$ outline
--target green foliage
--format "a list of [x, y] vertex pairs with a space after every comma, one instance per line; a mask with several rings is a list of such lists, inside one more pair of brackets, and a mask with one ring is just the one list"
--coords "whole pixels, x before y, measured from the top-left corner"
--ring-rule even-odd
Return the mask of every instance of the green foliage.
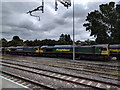
[[77, 45], [94, 45], [98, 44], [94, 41], [87, 39], [89, 40], [81, 41], [79, 40], [74, 43]]
[[59, 40], [58, 41], [58, 45], [68, 45], [72, 44], [72, 40], [69, 34], [61, 34]]
[[[28, 40], [24, 41], [17, 36], [14, 36], [12, 40], [10, 41], [8, 41], [5, 39], [4, 38], [0, 40], [0, 42], [1, 42], [3, 47], [16, 46], [41, 46], [46, 45], [50, 46], [59, 45], [72, 45], [73, 43], [69, 34], [68, 35], [66, 34], [61, 34], [59, 40], [54, 40], [48, 39], [40, 40], [34, 39], [36, 40]], [[93, 41], [87, 40], [84, 42], [82, 42], [79, 40], [74, 43], [77, 45], [86, 45], [97, 44]]]
[[100, 10], [99, 11], [97, 10], [94, 11], [89, 13], [88, 14], [86, 21], [88, 21], [88, 23], [86, 23], [82, 26], [85, 26], [87, 31], [90, 31], [91, 32], [90, 36], [92, 36], [96, 37], [96, 42], [100, 44], [107, 43], [120, 43], [120, 5], [115, 5], [115, 3], [113, 2], [108, 3], [110, 4], [103, 4], [99, 6]]
[[56, 45], [56, 41], [54, 40], [48, 39], [44, 39], [46, 40], [42, 40], [42, 45], [45, 45], [52, 46]]
[[4, 38], [3, 37], [0, 41], [0, 46], [2, 46], [7, 47], [8, 45], [7, 44], [7, 40]]
[[11, 42], [10, 40], [8, 43], [8, 46], [23, 46], [24, 45], [23, 40], [21, 40], [18, 36], [14, 36]]

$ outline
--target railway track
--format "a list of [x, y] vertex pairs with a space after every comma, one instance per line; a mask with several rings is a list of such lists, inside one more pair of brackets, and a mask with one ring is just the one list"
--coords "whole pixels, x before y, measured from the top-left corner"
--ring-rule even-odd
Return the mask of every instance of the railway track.
[[[96, 88], [99, 89], [114, 88], [118, 87], [120, 85], [113, 83], [100, 81], [87, 78], [86, 78], [75, 76], [68, 74], [58, 72], [54, 72], [49, 70], [46, 70], [38, 68], [31, 66], [24, 65], [20, 64], [16, 63], [18, 64], [14, 63], [6, 62], [2, 62], [2, 64], [4, 67], [8, 67], [14, 69], [23, 71], [36, 74], [45, 76], [51, 78], [61, 80], [66, 82], [73, 83], [78, 85], [82, 85], [86, 87]], [[6, 71], [2, 71], [5, 72], [6, 74]]]
[[[41, 61], [40, 59], [40, 62], [44, 62], [47, 61], [48, 63], [52, 63], [51, 62], [55, 64], [59, 64], [58, 63], [62, 65], [63, 66], [69, 65], [75, 67], [79, 68], [80, 67], [82, 66], [91, 67], [89, 68], [93, 67], [106, 70], [106, 69], [109, 70], [116, 71], [114, 70], [120, 71], [120, 65], [116, 65], [106, 64], [101, 63], [103, 64], [99, 64], [94, 62], [95, 63], [91, 62], [93, 63], [89, 62], [77, 61], [78, 60], [73, 61], [71, 60], [67, 61], [63, 61], [60, 59], [56, 60], [56, 58], [52, 58], [55, 60], [49, 60]], [[35, 62], [34, 60], [30, 60], [30, 61]], [[2, 59], [4, 59], [3, 57]], [[46, 59], [48, 59], [47, 57]], [[50, 59], [51, 59], [51, 58], [50, 57]]]
[[[115, 80], [116, 80], [120, 81], [119, 77], [120, 79], [120, 76], [118, 75], [108, 74], [108, 73], [96, 71], [95, 70], [91, 70], [83, 69], [82, 67], [82, 70], [79, 66], [79, 68], [67, 67], [67, 64], [66, 66], [62, 65], [59, 66], [58, 64], [51, 63], [53, 64], [51, 66], [50, 62], [48, 62], [49, 64], [44, 63], [40, 62], [39, 64], [42, 65], [44, 65], [57, 68], [62, 68], [70, 70], [78, 71], [88, 75], [93, 74], [99, 75], [100, 76], [104, 78]], [[32, 65], [33, 64], [38, 65], [38, 63], [39, 62], [33, 62], [29, 60], [30, 61], [23, 60], [22, 61], [18, 61], [16, 62], [21, 62], [28, 63]], [[10, 61], [5, 61], [8, 62]], [[14, 59], [13, 61], [15, 61]], [[5, 62], [4, 60], [3, 62]], [[109, 76], [109, 77], [108, 78], [108, 76]]]
[[[68, 81], [70, 80], [66, 80], [61, 78], [55, 77], [48, 75], [43, 75], [37, 72], [36, 73], [34, 72], [30, 72], [32, 71], [25, 70], [23, 74], [22, 71], [24, 70], [19, 68], [19, 69], [12, 69], [14, 68], [10, 69], [10, 66], [8, 70], [8, 67], [6, 71], [6, 69], [4, 69], [3, 73], [5, 73], [16, 76], [16, 77], [20, 77], [20, 78], [28, 80], [33, 82], [37, 84], [41, 84], [52, 89], [62, 88], [76, 88], [74, 87], [81, 88], [93, 88], [91, 87], [87, 87], [87, 85], [85, 85], [79, 84], [81, 85]], [[43, 79], [48, 79], [47, 82], [45, 82], [42, 80]], [[54, 80], [57, 84], [55, 86], [55, 82], [53, 85]], [[51, 82], [49, 82], [49, 80], [50, 78], [51, 80], [50, 81], [53, 81]], [[62, 85], [59, 84], [61, 81]], [[12, 71], [14, 70], [14, 74]], [[42, 77], [42, 79], [41, 78], [39, 77]], [[26, 77], [25, 75], [26, 73]], [[41, 79], [42, 81], [41, 83]], [[48, 81], [49, 83], [47, 83]], [[67, 86], [64, 86], [65, 85]], [[72, 84], [72, 87], [71, 86]]]
[[[94, 63], [92, 62], [93, 63], [89, 62], [77, 61], [78, 60], [72, 61], [74, 60], [65, 61], [59, 60], [55, 60], [51, 62], [54, 63], [58, 63], [64, 65], [78, 66], [79, 69], [79, 66], [86, 66], [84, 65], [89, 66], [91, 66], [97, 68], [104, 69], [113, 70], [113, 71], [117, 69], [119, 72], [120, 70], [120, 65], [116, 65], [106, 64], [101, 63], [103, 64]], [[52, 60], [48, 60], [46, 61], [50, 63], [51, 61]]]
[[[94, 66], [103, 67], [109, 69], [110, 69], [114, 68], [112, 69], [116, 68], [120, 68], [120, 65], [118, 63], [118, 61], [114, 61], [113, 63], [113, 61], [111, 62], [95, 62], [91, 61], [93, 62], [89, 61], [90, 62], [86, 61], [88, 62], [79, 60], [73, 60], [75, 61], [68, 59], [63, 59], [63, 60], [58, 58], [48, 58], [44, 57], [46, 58], [42, 57], [40, 58], [45, 59], [46, 59], [47, 62], [51, 62], [52, 61], [57, 63], [61, 63], [65, 64], [66, 61], [67, 64], [71, 64], [72, 62], [73, 66], [75, 64], [76, 65], [80, 64], [83, 65], [81, 64], [86, 65], [90, 65]], [[21, 57], [18, 55], [12, 55], [14, 56]], [[117, 66], [114, 62], [116, 62], [118, 64]], [[4, 57], [0, 58], [3, 59], [4, 59]], [[9, 56], [7, 57], [11, 57], [13, 56]], [[25, 55], [24, 57], [26, 57]], [[64, 60], [64, 62], [62, 61]], [[28, 58], [28, 57], [27, 56], [27, 58]], [[29, 58], [30, 58], [30, 57], [29, 56]]]
[[[109, 65], [105, 64], [98, 64], [89, 62], [77, 61], [76, 60], [74, 61], [71, 60], [67, 61], [62, 61], [58, 59], [56, 61], [56, 58], [53, 62], [53, 60], [47, 60], [43, 61], [39, 60], [38, 61], [34, 60], [36, 61], [32, 60], [29, 60], [29, 63], [34, 62], [32, 63], [37, 63], [46, 65], [61, 68], [62, 67], [68, 69], [79, 71], [81, 71], [82, 72], [84, 68], [84, 72], [83, 73], [87, 72], [96, 74], [101, 75], [99, 74], [103, 75], [107, 75], [104, 77], [109, 78], [107, 76], [119, 77], [120, 76], [119, 71], [120, 73], [120, 65], [115, 65], [107, 64]], [[25, 62], [27, 61], [23, 60], [21, 61], [25, 61]], [[82, 71], [81, 69], [82, 67]]]
[[[44, 85], [46, 84], [42, 83], [39, 82], [26, 77], [24, 77], [21, 75], [19, 74], [21, 73], [17, 74], [19, 73], [15, 73], [5, 70], [1, 72], [4, 74], [5, 78], [7, 74], [8, 76], [7, 75], [8, 79], [10, 79], [25, 86], [29, 87], [29, 89], [35, 89], [36, 88], [41, 89], [54, 90], [56, 90], [54, 88], [49, 86], [50, 85]], [[19, 78], [20, 79], [15, 79], [15, 78]]]

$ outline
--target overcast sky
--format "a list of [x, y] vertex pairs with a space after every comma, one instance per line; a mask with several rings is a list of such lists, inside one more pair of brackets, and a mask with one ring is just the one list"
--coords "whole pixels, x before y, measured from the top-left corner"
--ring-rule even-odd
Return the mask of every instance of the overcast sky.
[[[13, 36], [17, 35], [18, 36], [22, 39], [25, 40], [33, 40], [37, 39], [41, 40], [46, 39], [53, 39], [58, 40], [60, 35], [63, 33], [66, 34], [70, 34], [72, 39], [72, 32], [73, 28], [72, 19], [73, 19], [72, 12], [73, 9], [72, 6], [69, 8], [68, 9], [64, 7], [61, 3], [58, 3], [58, 9], [59, 10], [55, 11], [54, 6], [54, 0], [45, 0], [45, 13], [37, 12], [33, 13], [39, 16], [41, 20], [39, 21], [38, 22], [38, 18], [30, 16], [30, 15], [25, 13], [28, 11], [34, 9], [39, 6], [41, 5], [41, 1], [38, 2], [38, 0], [33, 0], [28, 2], [28, 0], [24, 0], [24, 2], [22, 2], [19, 0], [3, 0], [2, 3], [2, 9], [0, 9], [2, 15], [0, 15], [1, 20], [2, 18], [2, 23], [0, 23], [0, 27], [2, 27], [2, 29], [0, 32], [0, 33], [4, 39], [5, 37], [7, 40], [11, 40]], [[86, 30], [84, 26], [83, 28], [83, 23], [85, 23], [85, 20], [88, 13], [94, 10], [98, 10], [99, 9], [99, 5], [103, 3], [107, 3], [111, 1], [112, 0], [74, 0], [75, 2], [75, 40], [79, 40], [83, 41], [89, 39], [93, 40], [94, 38], [95, 37], [90, 37], [90, 33], [87, 31]], [[118, 2], [120, 0], [113, 0], [114, 2]]]

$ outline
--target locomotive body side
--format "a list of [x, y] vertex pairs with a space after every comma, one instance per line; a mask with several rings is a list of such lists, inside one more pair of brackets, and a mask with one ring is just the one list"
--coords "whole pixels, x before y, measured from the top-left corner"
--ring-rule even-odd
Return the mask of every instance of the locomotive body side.
[[120, 60], [120, 45], [110, 45], [109, 48], [110, 56], [114, 57], [119, 60]]
[[38, 57], [39, 53], [39, 47], [28, 47], [19, 46], [15, 47], [8, 47], [9, 51], [10, 54], [19, 55], [31, 55], [32, 56], [37, 55]]
[[48, 46], [44, 47], [45, 46], [41, 47], [41, 51], [43, 51], [39, 54], [43, 56], [56, 57], [66, 57], [71, 58], [72, 56], [72, 47], [70, 47], [64, 46], [66, 47], [62, 46]]
[[95, 59], [100, 60], [109, 60], [110, 59], [109, 55], [108, 46], [106, 45], [94, 45], [90, 46], [83, 46], [77, 47], [76, 52], [77, 57], [79, 57], [81, 59], [86, 59], [97, 60]]
[[[80, 59], [94, 59], [92, 60], [97, 59], [106, 59], [104, 60], [108, 59], [106, 60], [110, 59], [109, 56], [108, 46], [102, 45], [103, 46], [99, 45], [99, 46], [97, 45], [95, 46], [75, 46], [75, 58]], [[43, 56], [56, 57], [63, 57], [72, 58], [73, 52], [73, 47], [71, 45], [67, 46], [62, 45], [60, 46], [49, 46], [43, 47], [41, 48], [42, 52], [39, 54]]]
[[[10, 47], [2, 47], [2, 53], [5, 54], [9, 54], [24, 55], [39, 56], [43, 56], [56, 57], [60, 57], [64, 58], [64, 57], [68, 58], [72, 58], [73, 54], [73, 46], [71, 45], [57, 45], [55, 46], [46, 46], [38, 47], [40, 46], [28, 47], [24, 46]], [[112, 58], [110, 57], [115, 57], [120, 60], [120, 45], [93, 45], [89, 46], [75, 46], [75, 58], [78, 59], [84, 59], [99, 60], [99, 59], [102, 60], [109, 60]]]

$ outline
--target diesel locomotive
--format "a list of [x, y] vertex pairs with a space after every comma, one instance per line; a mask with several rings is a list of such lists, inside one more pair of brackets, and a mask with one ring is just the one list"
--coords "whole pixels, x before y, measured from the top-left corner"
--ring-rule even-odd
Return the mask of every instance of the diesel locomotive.
[[[46, 46], [38, 47], [40, 46], [28, 47], [23, 46], [11, 47], [3, 47], [2, 49], [2, 53], [5, 54], [23, 55], [38, 56], [56, 57], [71, 58], [73, 57], [73, 46], [71, 45], [57, 45], [53, 46]], [[111, 58], [115, 57], [115, 58], [120, 60], [120, 45], [98, 45], [82, 46], [76, 45], [75, 48], [75, 58], [78, 59], [84, 59], [99, 60], [111, 60]]]

